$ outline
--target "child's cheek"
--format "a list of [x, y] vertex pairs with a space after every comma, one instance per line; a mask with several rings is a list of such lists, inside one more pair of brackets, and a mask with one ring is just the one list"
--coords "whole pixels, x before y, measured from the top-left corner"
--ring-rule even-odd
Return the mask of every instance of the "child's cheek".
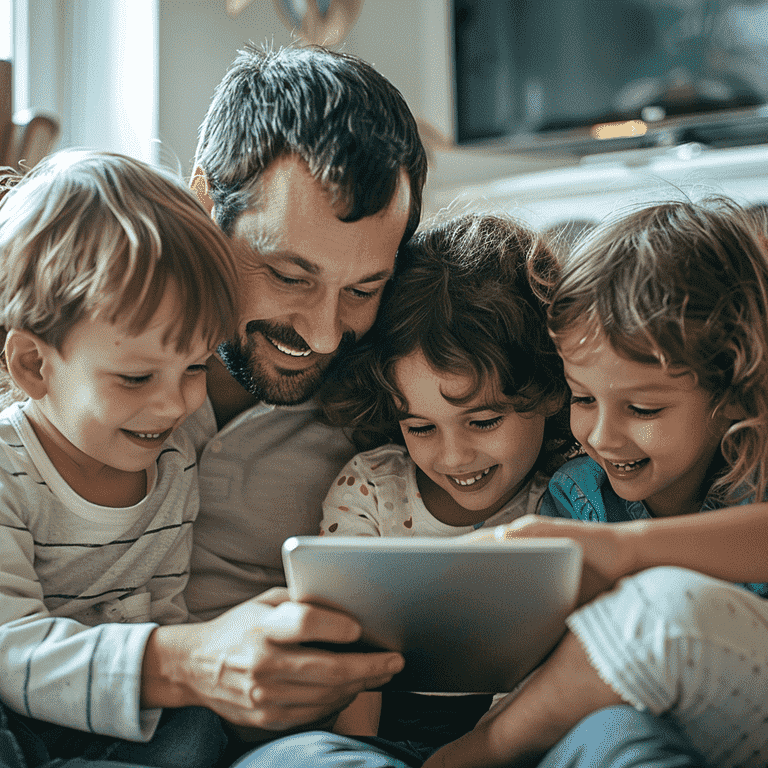
[[650, 422], [644, 424], [638, 425], [634, 431], [635, 435], [635, 441], [639, 447], [643, 448], [648, 452], [666, 451], [674, 447], [675, 443], [674, 435], [670, 434], [669, 430], [657, 423]]

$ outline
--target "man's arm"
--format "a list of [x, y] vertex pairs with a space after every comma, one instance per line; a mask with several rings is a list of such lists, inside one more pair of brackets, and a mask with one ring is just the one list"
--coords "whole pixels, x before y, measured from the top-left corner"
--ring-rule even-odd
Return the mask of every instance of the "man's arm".
[[399, 654], [387, 652], [371, 654], [339, 653], [303, 647], [301, 643], [312, 641], [351, 642], [359, 638], [361, 629], [352, 618], [341, 613], [289, 601], [286, 590], [278, 588], [252, 599], [212, 620], [205, 623], [156, 627], [147, 643], [142, 669], [142, 706], [150, 707], [206, 706], [236, 725], [281, 732], [327, 719], [349, 704], [361, 690], [380, 686], [402, 669], [403, 659]]

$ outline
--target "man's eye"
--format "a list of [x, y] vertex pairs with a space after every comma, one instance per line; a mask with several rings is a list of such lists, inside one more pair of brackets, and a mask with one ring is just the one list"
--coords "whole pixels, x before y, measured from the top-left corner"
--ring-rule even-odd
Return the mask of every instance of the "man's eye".
[[381, 292], [381, 288], [377, 288], [373, 290], [369, 291], [365, 291], [360, 289], [354, 288], [350, 288], [349, 291], [355, 298], [366, 299], [370, 299], [376, 296]]
[[294, 278], [288, 276], [278, 272], [270, 267], [270, 272], [272, 276], [280, 282], [284, 284], [293, 286], [302, 284], [304, 282], [302, 279]]

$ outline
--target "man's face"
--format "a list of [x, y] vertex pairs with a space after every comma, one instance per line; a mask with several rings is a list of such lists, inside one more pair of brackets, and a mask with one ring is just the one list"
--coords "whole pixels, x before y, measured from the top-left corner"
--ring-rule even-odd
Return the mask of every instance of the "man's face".
[[231, 375], [249, 392], [265, 402], [284, 405], [298, 404], [310, 398], [317, 390], [331, 361], [347, 352], [373, 324], [385, 284], [393, 274], [396, 253], [409, 217], [410, 191], [404, 174], [391, 204], [380, 213], [355, 222], [343, 223], [326, 191], [311, 176], [304, 162], [292, 155], [276, 160], [263, 175], [259, 206], [240, 215], [234, 225], [232, 238], [237, 250], [242, 312], [237, 338], [220, 346], [219, 353]]

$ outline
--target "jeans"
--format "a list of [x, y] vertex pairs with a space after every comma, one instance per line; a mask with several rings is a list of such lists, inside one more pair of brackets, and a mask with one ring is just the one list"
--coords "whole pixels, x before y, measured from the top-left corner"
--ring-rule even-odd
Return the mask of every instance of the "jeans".
[[218, 716], [206, 709], [195, 707], [165, 710], [153, 738], [147, 743], [133, 742], [76, 730], [28, 718], [17, 714], [0, 705], [0, 768], [127, 768], [211, 768], [222, 754], [226, 745], [226, 738]]
[[[544, 757], [537, 768], [704, 768], [705, 763], [672, 722], [624, 705], [599, 710], [583, 720]], [[418, 768], [428, 755], [406, 744], [389, 743], [382, 739], [361, 740], [319, 731], [280, 738], [254, 750], [235, 763], [231, 768]]]

